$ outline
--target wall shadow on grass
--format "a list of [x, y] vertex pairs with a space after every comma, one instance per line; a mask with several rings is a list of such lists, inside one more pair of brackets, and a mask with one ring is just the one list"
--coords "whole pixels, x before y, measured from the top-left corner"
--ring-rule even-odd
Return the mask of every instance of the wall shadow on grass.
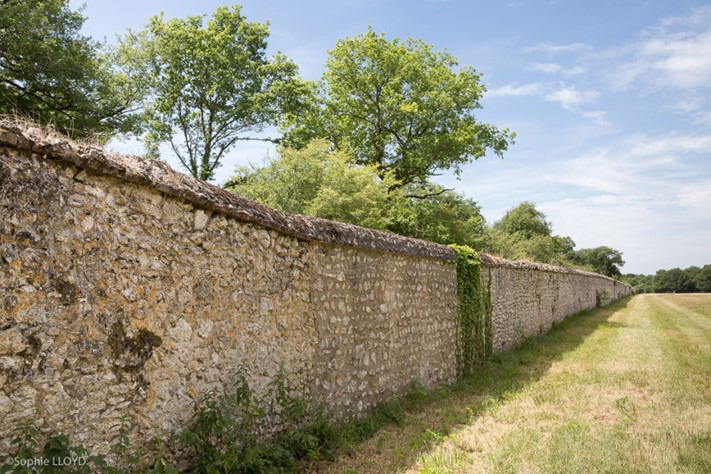
[[582, 344], [589, 335], [601, 328], [622, 328], [626, 324], [608, 320], [613, 314], [627, 307], [634, 296], [628, 296], [604, 307], [572, 315], [543, 335], [526, 340], [520, 347], [509, 352], [496, 355], [471, 375], [454, 384], [427, 391], [415, 388], [407, 396], [377, 408], [367, 418], [347, 424], [338, 430], [341, 447], [336, 461], [311, 462], [303, 469], [312, 472], [364, 473], [373, 472], [398, 472], [412, 467], [420, 456], [438, 445], [444, 437], [467, 424], [471, 423], [498, 404], [514, 397], [527, 386], [547, 373], [551, 365]]

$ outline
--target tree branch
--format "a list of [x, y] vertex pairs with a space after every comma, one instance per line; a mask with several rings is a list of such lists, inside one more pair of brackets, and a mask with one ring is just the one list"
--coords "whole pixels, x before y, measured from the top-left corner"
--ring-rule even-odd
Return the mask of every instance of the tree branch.
[[444, 188], [437, 192], [429, 193], [428, 193], [424, 195], [415, 195], [413, 194], [403, 196], [407, 198], [426, 199], [432, 197], [438, 196], [443, 194], [446, 192], [453, 191], [453, 188]]

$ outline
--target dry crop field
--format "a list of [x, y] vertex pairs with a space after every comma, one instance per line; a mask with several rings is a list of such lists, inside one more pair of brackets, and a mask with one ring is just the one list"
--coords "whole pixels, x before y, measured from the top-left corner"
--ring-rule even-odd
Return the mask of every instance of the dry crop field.
[[335, 461], [312, 466], [317, 471], [339, 473], [421, 472], [426, 473], [471, 472], [502, 473], [527, 472], [682, 472], [711, 473], [711, 294], [645, 294], [623, 299], [605, 308], [575, 315], [546, 335], [529, 342], [516, 351], [496, 357], [472, 377], [450, 388], [412, 395], [399, 422], [382, 429], [371, 439], [351, 447]]

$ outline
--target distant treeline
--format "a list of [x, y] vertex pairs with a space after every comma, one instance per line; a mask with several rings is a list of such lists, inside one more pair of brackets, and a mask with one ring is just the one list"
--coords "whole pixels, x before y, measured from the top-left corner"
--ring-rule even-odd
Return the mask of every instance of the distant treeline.
[[639, 293], [692, 293], [697, 292], [704, 293], [711, 292], [711, 265], [706, 265], [702, 267], [692, 266], [685, 269], [674, 268], [669, 270], [658, 270], [655, 275], [631, 274], [624, 274], [621, 279], [625, 282], [634, 287], [635, 291]]

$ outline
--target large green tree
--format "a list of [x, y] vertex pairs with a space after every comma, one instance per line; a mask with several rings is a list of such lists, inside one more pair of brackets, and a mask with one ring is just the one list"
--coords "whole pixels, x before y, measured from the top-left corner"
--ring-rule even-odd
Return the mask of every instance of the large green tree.
[[527, 239], [533, 238], [535, 236], [550, 236], [552, 233], [551, 224], [546, 218], [545, 214], [537, 209], [533, 202], [524, 201], [517, 206], [507, 211], [503, 217], [494, 224], [494, 228], [510, 234], [519, 233]]
[[581, 249], [575, 252], [574, 260], [581, 264], [590, 266], [594, 272], [613, 277], [621, 276], [620, 268], [625, 264], [621, 252], [606, 246], [600, 246], [595, 248]]
[[533, 202], [524, 201], [517, 206], [508, 210], [502, 218], [494, 223], [487, 231], [484, 250], [509, 259], [528, 259], [540, 262], [580, 268], [590, 270], [590, 266], [585, 263], [575, 261], [575, 243], [570, 237], [553, 235], [551, 222], [547, 220], [546, 215], [535, 206]]
[[[356, 165], [347, 153], [333, 150], [325, 140], [315, 140], [302, 150], [281, 148], [279, 156], [260, 166], [237, 166], [234, 176], [224, 184], [226, 188], [240, 195], [288, 212], [327, 218], [446, 244], [457, 243], [480, 247], [486, 229], [484, 219], [476, 202], [434, 184], [412, 185], [393, 191], [394, 180], [390, 174], [381, 179], [374, 165]], [[413, 195], [431, 197], [424, 199]]]
[[694, 285], [697, 291], [707, 293], [711, 293], [711, 265], [705, 265], [693, 277]]
[[467, 66], [458, 68], [456, 57], [446, 52], [437, 52], [419, 39], [389, 40], [369, 29], [365, 34], [340, 40], [328, 56], [325, 72], [308, 107], [297, 114], [285, 114], [282, 123], [286, 144], [297, 147], [304, 147], [314, 138], [325, 138], [337, 149], [351, 152], [357, 164], [375, 165], [382, 176], [390, 172], [396, 179], [396, 187], [423, 182], [441, 170], [452, 169], [459, 174], [461, 165], [483, 156], [490, 150], [501, 156], [513, 140], [514, 134], [477, 120], [472, 113], [480, 107], [480, 100], [485, 90], [478, 72]]
[[397, 192], [398, 199], [390, 199], [397, 204], [392, 206], [392, 211], [394, 215], [393, 222], [389, 229], [399, 234], [444, 244], [453, 244], [466, 245], [476, 249], [481, 249], [484, 243], [486, 228], [486, 223], [478, 203], [462, 194], [451, 191], [431, 183], [408, 185]]
[[194, 176], [206, 180], [211, 179], [225, 156], [239, 140], [271, 140], [245, 135], [262, 131], [284, 111], [291, 111], [299, 105], [299, 97], [308, 92], [308, 87], [297, 78], [297, 66], [280, 53], [269, 59], [266, 54], [269, 25], [245, 20], [239, 6], [217, 8], [208, 20], [201, 16], [166, 20], [162, 16], [153, 17], [145, 29], [138, 33], [129, 32], [122, 40], [119, 49], [120, 57], [135, 70], [141, 71], [150, 90], [144, 102], [147, 150], [156, 157], [159, 143], [167, 142], [184, 167]]
[[658, 270], [655, 276], [655, 291], [663, 293], [683, 293], [692, 292], [696, 290], [694, 282], [686, 272], [678, 268], [674, 268], [669, 270]]
[[24, 115], [43, 124], [51, 124], [61, 132], [77, 137], [107, 138], [114, 133], [135, 130], [136, 119], [130, 112], [135, 111], [142, 89], [123, 71], [112, 66], [109, 56], [101, 50], [102, 45], [79, 33], [85, 19], [79, 11], [71, 10], [69, 0], [1, 0], [0, 5], [0, 113]]
[[325, 141], [316, 140], [302, 150], [281, 149], [278, 157], [269, 161], [263, 166], [247, 166], [237, 167], [234, 176], [224, 184], [225, 188], [239, 195], [288, 212], [315, 216], [385, 230], [392, 222], [392, 203], [388, 198], [388, 179], [381, 180], [373, 166], [357, 166], [342, 152], [333, 152]]

